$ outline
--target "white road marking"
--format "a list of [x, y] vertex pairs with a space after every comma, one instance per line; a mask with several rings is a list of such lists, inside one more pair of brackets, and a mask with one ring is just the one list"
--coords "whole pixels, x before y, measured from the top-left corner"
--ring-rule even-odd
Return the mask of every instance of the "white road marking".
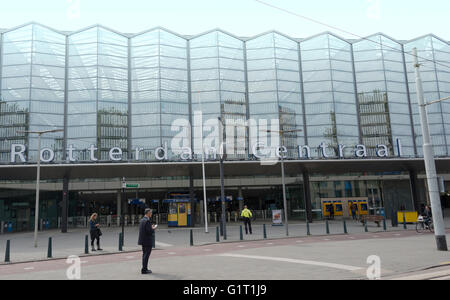
[[157, 240], [156, 245], [163, 247], [171, 247], [174, 245], [165, 243], [161, 242], [158, 242]]
[[168, 252], [167, 254], [171, 255], [175, 255], [177, 253], [173, 252]]
[[319, 266], [338, 269], [349, 271], [355, 271], [363, 269], [359, 267], [330, 263], [314, 261], [294, 259], [274, 257], [257, 256], [247, 255], [243, 255], [228, 253], [224, 254], [218, 254], [217, 256], [227, 257], [242, 258], [250, 259], [265, 260], [283, 262], [291, 263], [308, 265]]
[[207, 252], [212, 251], [212, 249], [205, 249], [203, 250]]
[[81, 261], [82, 264], [88, 263], [88, 261]]
[[133, 256], [128, 256], [125, 258], [130, 259], [136, 258]]
[[448, 277], [450, 274], [450, 270], [446, 270], [442, 271], [428, 273], [420, 274], [405, 276], [394, 278], [391, 280], [424, 280], [436, 278], [437, 279], [444, 277]]
[[330, 241], [330, 239], [322, 239], [325, 241]]
[[450, 276], [446, 276], [446, 277], [435, 278], [431, 280], [437, 281], [438, 280], [443, 280], [441, 281], [446, 280], [450, 280]]
[[24, 270], [34, 270], [34, 267], [26, 267], [28, 268], [24, 268]]
[[303, 243], [303, 241], [301, 240], [295, 242], [299, 243]]
[[273, 245], [275, 243], [267, 243], [267, 245]]
[[240, 245], [239, 244], [238, 248], [244, 248], [246, 246]]

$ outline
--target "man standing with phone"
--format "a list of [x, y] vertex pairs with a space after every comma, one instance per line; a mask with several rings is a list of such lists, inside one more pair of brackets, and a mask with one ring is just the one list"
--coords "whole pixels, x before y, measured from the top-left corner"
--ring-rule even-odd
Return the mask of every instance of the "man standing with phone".
[[151, 254], [154, 236], [154, 231], [157, 227], [157, 225], [152, 225], [151, 221], [152, 213], [152, 209], [148, 208], [145, 211], [145, 215], [141, 221], [139, 227], [139, 234], [138, 245], [142, 246], [143, 253], [141, 274], [150, 274], [153, 272], [148, 269], [148, 262]]

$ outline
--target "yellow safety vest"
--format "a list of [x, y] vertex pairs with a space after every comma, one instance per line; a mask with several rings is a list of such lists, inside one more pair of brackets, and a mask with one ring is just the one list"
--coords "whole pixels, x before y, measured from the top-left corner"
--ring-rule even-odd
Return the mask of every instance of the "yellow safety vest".
[[248, 209], [244, 209], [242, 212], [241, 217], [250, 218], [252, 217], [252, 214], [250, 210]]

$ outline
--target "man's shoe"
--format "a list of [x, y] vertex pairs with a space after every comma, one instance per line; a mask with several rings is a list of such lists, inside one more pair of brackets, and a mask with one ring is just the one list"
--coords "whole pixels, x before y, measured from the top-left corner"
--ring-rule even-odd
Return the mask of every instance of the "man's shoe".
[[95, 252], [97, 250], [94, 248], [92, 248], [91, 251]]
[[98, 247], [97, 249], [98, 251], [102, 251], [104, 250]]
[[152, 271], [150, 270], [144, 270], [146, 271], [143, 270], [142, 269], [141, 274], [145, 275], [146, 274], [152, 274]]

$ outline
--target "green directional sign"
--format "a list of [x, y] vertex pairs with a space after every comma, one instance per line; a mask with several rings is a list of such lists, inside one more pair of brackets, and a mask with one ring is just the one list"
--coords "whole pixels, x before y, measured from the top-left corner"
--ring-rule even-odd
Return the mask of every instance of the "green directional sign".
[[139, 188], [140, 186], [140, 184], [128, 184], [127, 182], [126, 187], [127, 188]]

